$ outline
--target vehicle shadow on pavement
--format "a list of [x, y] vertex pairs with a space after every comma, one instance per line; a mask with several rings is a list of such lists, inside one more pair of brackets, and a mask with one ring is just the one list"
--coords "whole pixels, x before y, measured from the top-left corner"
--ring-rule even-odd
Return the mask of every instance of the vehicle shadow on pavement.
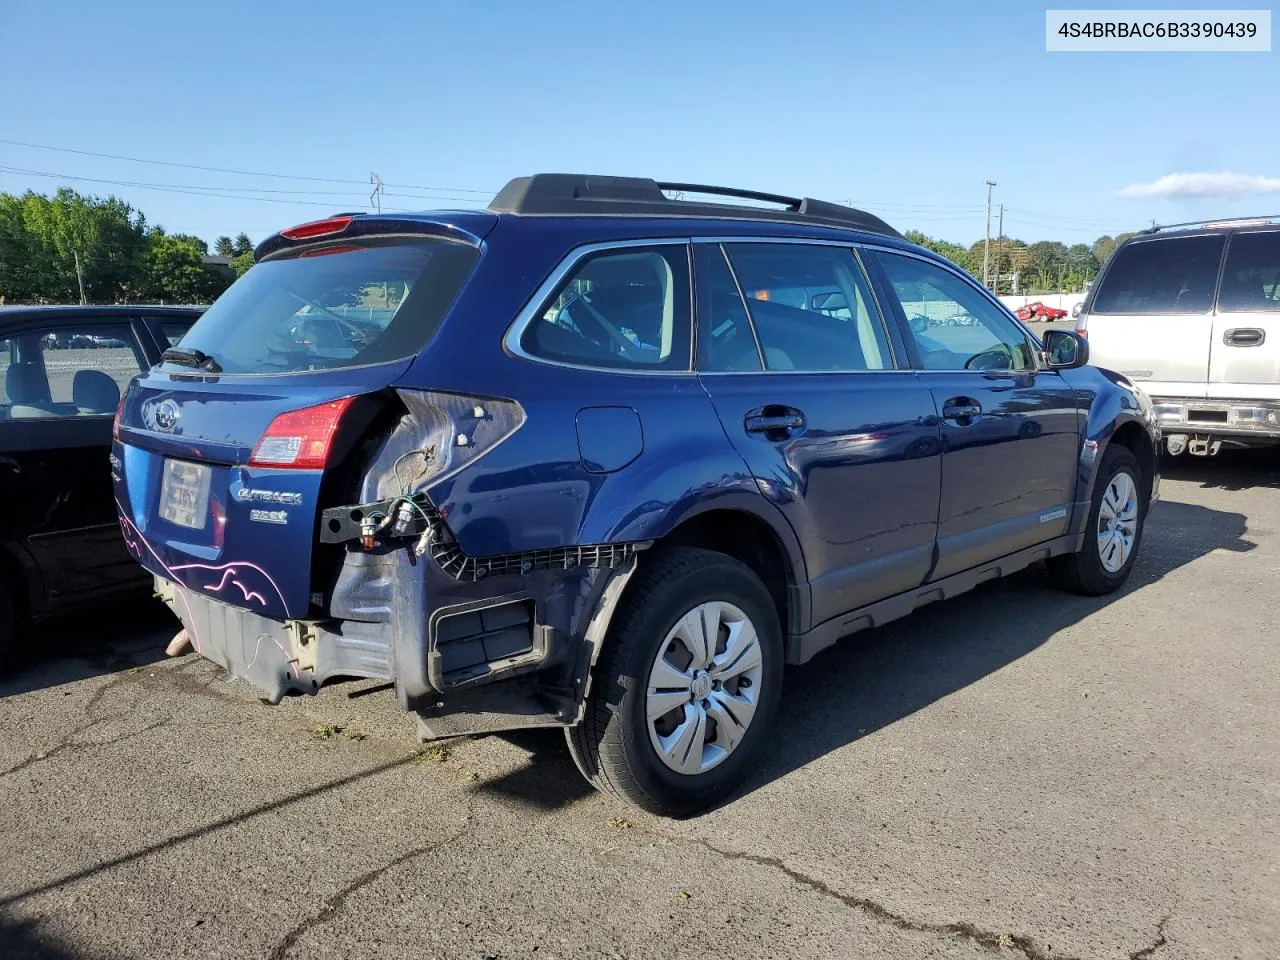
[[[1247, 519], [1244, 515], [1170, 500], [1154, 505], [1144, 536], [1139, 562], [1124, 589], [1108, 597], [1078, 597], [1053, 588], [1042, 565], [984, 586], [968, 594], [921, 609], [905, 619], [847, 638], [806, 665], [788, 669], [773, 743], [787, 745], [771, 751], [746, 786], [725, 800], [725, 804], [860, 738], [917, 712], [1034, 651], [1059, 631], [1213, 550], [1247, 552], [1256, 546], [1245, 538]], [[527, 730], [498, 735], [531, 755], [528, 765], [475, 788], [491, 798], [549, 812], [577, 801], [593, 792], [576, 771], [560, 730]]]
[[862, 737], [917, 712], [1034, 651], [1060, 631], [1188, 563], [1215, 550], [1247, 552], [1256, 546], [1245, 538], [1246, 516], [1181, 502], [1162, 502], [1154, 506], [1144, 536], [1139, 561], [1125, 587], [1114, 595], [1092, 598], [1062, 593], [1052, 586], [1042, 564], [953, 599], [932, 605], [901, 620], [850, 637], [803, 666], [787, 671], [774, 741], [786, 748], [771, 750], [754, 777], [738, 795], [754, 790]]
[[79, 960], [83, 955], [56, 941], [40, 930], [38, 921], [17, 921], [0, 914], [0, 945], [3, 949], [2, 956], [7, 960]]
[[570, 755], [562, 729], [532, 729], [506, 732], [496, 735], [513, 746], [530, 754], [527, 764], [507, 774], [487, 780], [475, 787], [476, 793], [506, 804], [548, 812], [560, 809], [593, 795], [595, 791], [578, 772]]
[[28, 627], [19, 640], [18, 662], [6, 676], [0, 676], [0, 698], [57, 686], [156, 662], [164, 658], [164, 648], [178, 627], [177, 621], [163, 604], [153, 598], [122, 601]]
[[1163, 457], [1160, 465], [1163, 478], [1198, 484], [1201, 488], [1213, 488], [1234, 491], [1263, 488], [1280, 488], [1280, 446], [1260, 449], [1223, 451], [1216, 457], [1197, 457], [1184, 454], [1178, 457]]

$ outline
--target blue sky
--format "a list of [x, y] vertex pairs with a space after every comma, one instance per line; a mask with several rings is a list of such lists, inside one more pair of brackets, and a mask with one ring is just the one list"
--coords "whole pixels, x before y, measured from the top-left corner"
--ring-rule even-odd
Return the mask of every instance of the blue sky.
[[[289, 223], [368, 205], [370, 171], [389, 183], [446, 190], [387, 188], [386, 206], [420, 209], [483, 202], [510, 177], [540, 171], [612, 173], [724, 184], [845, 201], [876, 211], [898, 226], [968, 243], [983, 236], [984, 180], [994, 179], [1010, 237], [1081, 241], [1149, 223], [1280, 210], [1280, 133], [1273, 102], [1280, 89], [1280, 54], [1053, 54], [1044, 52], [1044, 5], [1021, 2], [860, 3], [815, 1], [633, 4], [549, 0], [521, 3], [351, 2], [173, 4], [6, 0], [0, 4], [0, 138], [154, 160], [355, 182], [325, 183], [159, 166], [0, 143], [0, 191], [51, 190], [61, 185], [125, 198], [168, 229], [212, 237], [244, 230], [256, 240]], [[1174, 174], [1237, 174], [1219, 197], [1119, 196], [1121, 190]], [[227, 192], [233, 199], [67, 179], [71, 176]], [[1203, 182], [1174, 181], [1176, 190], [1204, 192]], [[264, 190], [338, 193], [248, 193]]]

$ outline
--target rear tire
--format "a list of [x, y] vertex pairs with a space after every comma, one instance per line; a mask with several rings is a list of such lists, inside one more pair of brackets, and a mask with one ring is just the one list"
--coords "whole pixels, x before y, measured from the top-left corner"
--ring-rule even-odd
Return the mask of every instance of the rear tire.
[[1060, 587], [1082, 595], [1099, 596], [1113, 592], [1127, 580], [1136, 561], [1145, 524], [1148, 504], [1142, 472], [1134, 455], [1126, 447], [1111, 445], [1104, 452], [1096, 480], [1082, 547], [1078, 552], [1053, 558], [1049, 562], [1050, 574]]
[[767, 589], [753, 571], [728, 555], [679, 546], [645, 558], [616, 613], [599, 660], [582, 722], [565, 732], [575, 763], [594, 787], [636, 807], [658, 815], [687, 816], [726, 797], [749, 774], [772, 723], [781, 690], [783, 647], [778, 612]]

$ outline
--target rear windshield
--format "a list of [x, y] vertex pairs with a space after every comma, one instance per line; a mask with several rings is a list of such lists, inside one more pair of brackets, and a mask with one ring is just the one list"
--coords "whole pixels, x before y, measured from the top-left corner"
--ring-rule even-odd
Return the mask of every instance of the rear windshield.
[[1219, 311], [1224, 313], [1247, 312], [1280, 312], [1280, 231], [1235, 234], [1231, 240], [1227, 255], [1219, 298]]
[[224, 374], [270, 374], [322, 370], [384, 362], [416, 355], [430, 340], [480, 255], [469, 245], [447, 240], [398, 238], [320, 248], [290, 258], [267, 260], [255, 265], [220, 297], [181, 340], [181, 347], [209, 354]]
[[1225, 237], [1220, 234], [1133, 242], [1120, 248], [1103, 277], [1090, 312], [1101, 314], [1206, 314], [1212, 307], [1218, 272]]

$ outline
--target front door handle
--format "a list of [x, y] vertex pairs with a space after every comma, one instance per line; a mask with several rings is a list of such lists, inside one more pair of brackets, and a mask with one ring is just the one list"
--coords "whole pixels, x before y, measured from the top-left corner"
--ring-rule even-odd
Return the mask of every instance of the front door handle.
[[955, 422], [959, 426], [968, 426], [982, 414], [982, 408], [979, 402], [969, 397], [953, 397], [944, 402], [942, 409], [942, 415], [944, 420]]
[[748, 433], [763, 434], [768, 440], [777, 441], [787, 439], [805, 428], [806, 423], [804, 414], [796, 409], [779, 405], [768, 405], [749, 412], [744, 418], [744, 428]]
[[6, 456], [0, 456], [0, 466], [7, 469], [16, 474], [21, 474], [22, 470], [21, 466], [17, 461], [10, 457]]
[[1265, 330], [1258, 328], [1233, 328], [1225, 331], [1223, 338], [1224, 344], [1231, 346], [1246, 347], [1261, 346], [1265, 340]]

